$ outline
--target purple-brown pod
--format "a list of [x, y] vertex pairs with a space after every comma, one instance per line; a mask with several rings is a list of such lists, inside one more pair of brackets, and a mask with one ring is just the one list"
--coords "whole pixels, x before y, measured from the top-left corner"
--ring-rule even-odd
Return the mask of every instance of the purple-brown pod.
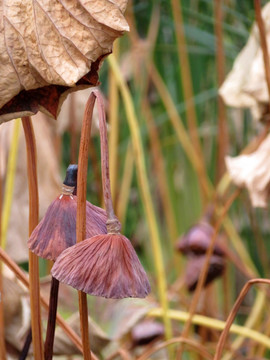
[[[185, 282], [187, 287], [190, 292], [194, 291], [196, 287], [205, 262], [206, 256], [202, 255], [200, 256], [193, 256], [188, 259], [186, 270], [185, 278]], [[205, 281], [204, 286], [205, 287], [215, 279], [221, 276], [224, 270], [225, 266], [225, 262], [223, 258], [219, 256], [211, 255], [210, 261]]]
[[98, 235], [83, 241], [65, 250], [57, 259], [51, 271], [53, 277], [75, 288], [91, 295], [120, 299], [129, 297], [142, 298], [146, 297], [150, 291], [150, 285], [146, 274], [130, 241], [124, 236], [119, 233], [109, 233], [105, 235]]
[[[210, 244], [212, 236], [214, 235], [214, 230], [212, 226], [206, 222], [200, 222], [189, 229], [189, 230], [186, 234], [182, 236], [176, 246], [177, 250], [178, 250], [184, 254], [192, 253], [197, 254], [205, 254]], [[221, 256], [224, 256], [224, 252], [219, 244], [215, 243], [213, 251], [213, 254]]]
[[[77, 165], [70, 165], [67, 171], [66, 179], [63, 184], [62, 194], [55, 199], [48, 208], [43, 218], [32, 233], [28, 241], [28, 246], [30, 250], [40, 257], [55, 261], [56, 259], [62, 251], [76, 243], [76, 225], [77, 203], [77, 196], [73, 195], [73, 193], [76, 188], [76, 182], [74, 178], [76, 169], [76, 177], [77, 175]], [[107, 232], [106, 224], [107, 216], [104, 210], [91, 204], [90, 202], [86, 202], [86, 238], [101, 234], [106, 234]]]
[[134, 346], [139, 346], [146, 345], [155, 340], [164, 336], [164, 326], [160, 323], [156, 321], [150, 320], [145, 320], [141, 322], [140, 322], [133, 327], [131, 331], [131, 336], [132, 342]]

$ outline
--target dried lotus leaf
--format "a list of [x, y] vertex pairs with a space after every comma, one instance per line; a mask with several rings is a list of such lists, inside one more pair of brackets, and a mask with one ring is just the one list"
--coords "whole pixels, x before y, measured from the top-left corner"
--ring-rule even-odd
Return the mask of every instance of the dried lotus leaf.
[[68, 92], [98, 84], [98, 71], [101, 62], [105, 56], [111, 53], [113, 41], [130, 28], [123, 15], [127, 1], [93, 0], [64, 0], [60, 2], [56, 0], [34, 0], [14, 1], [8, 0], [1, 3], [0, 12], [0, 123], [21, 116], [31, 115], [40, 110], [56, 118], [61, 105]]

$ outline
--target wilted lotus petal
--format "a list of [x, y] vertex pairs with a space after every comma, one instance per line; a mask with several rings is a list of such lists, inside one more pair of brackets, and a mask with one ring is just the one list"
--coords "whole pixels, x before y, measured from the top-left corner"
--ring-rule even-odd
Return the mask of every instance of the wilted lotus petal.
[[[185, 278], [185, 282], [187, 287], [190, 292], [194, 291], [196, 287], [205, 262], [206, 256], [202, 255], [203, 256], [198, 256], [190, 257], [187, 263]], [[204, 285], [204, 288], [216, 278], [222, 275], [225, 267], [225, 262], [221, 256], [211, 255], [210, 261], [206, 278]]]
[[[265, 76], [262, 50], [260, 46], [260, 40], [259, 31], [257, 25], [255, 24], [252, 29], [249, 39], [246, 45], [235, 60], [233, 67], [219, 91], [220, 94], [227, 105], [239, 108], [240, 107], [250, 107], [254, 117], [258, 119], [262, 116], [265, 110], [265, 105], [269, 103], [269, 98]], [[268, 2], [262, 10], [262, 16], [264, 20], [264, 24], [268, 46], [268, 50], [270, 46], [270, 24], [269, 20], [270, 16], [270, 5]]]
[[[76, 243], [76, 225], [77, 203], [77, 196], [62, 195], [58, 197], [49, 207], [43, 219], [34, 230], [28, 242], [29, 249], [37, 255], [41, 257], [55, 261], [56, 259], [62, 251]], [[100, 234], [106, 234], [106, 218], [107, 220], [106, 211], [87, 202], [86, 213], [86, 236], [91, 237]]]
[[226, 157], [225, 160], [228, 171], [233, 181], [236, 185], [245, 187], [248, 189], [251, 201], [254, 207], [267, 207], [267, 204], [269, 196], [270, 172], [270, 134], [265, 140], [264, 140], [256, 151], [248, 155], [241, 155], [234, 158], [230, 157]]
[[123, 235], [110, 233], [106, 235], [99, 235], [83, 241], [67, 249], [59, 256], [54, 265], [51, 272], [56, 279], [86, 293], [97, 296], [102, 296], [108, 298], [116, 298], [135, 297], [142, 298], [146, 297], [150, 290], [150, 286], [145, 272], [129, 240]]
[[164, 326], [160, 323], [156, 321], [150, 320], [145, 320], [135, 325], [131, 332], [132, 341], [135, 346], [139, 346], [148, 344], [154, 340], [164, 335]]
[[[206, 222], [201, 222], [190, 228], [190, 229], [186, 234], [182, 236], [176, 246], [177, 250], [185, 254], [191, 253], [200, 254], [204, 254], [206, 253], [211, 241], [211, 239], [214, 233], [214, 230], [212, 226]], [[213, 253], [220, 256], [224, 256], [224, 252], [218, 244], [215, 244], [214, 248]]]
[[[77, 196], [73, 195], [76, 190], [77, 182], [77, 177], [78, 165], [69, 165], [63, 185], [62, 190], [62, 194], [54, 200], [47, 210], [45, 216], [32, 233], [28, 243], [29, 248], [37, 255], [41, 257], [55, 261], [56, 259], [62, 251], [76, 243], [76, 226], [77, 204]], [[88, 202], [86, 202], [86, 236], [91, 237], [100, 234], [107, 234], [106, 222], [107, 218], [106, 213], [103, 209], [95, 206]]]

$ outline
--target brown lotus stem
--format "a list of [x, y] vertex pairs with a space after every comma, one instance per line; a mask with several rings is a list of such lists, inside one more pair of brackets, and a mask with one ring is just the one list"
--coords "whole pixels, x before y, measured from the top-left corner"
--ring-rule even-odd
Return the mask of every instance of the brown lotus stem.
[[107, 132], [106, 115], [103, 100], [99, 92], [97, 91], [93, 91], [97, 99], [97, 103], [99, 116], [99, 124], [101, 147], [101, 159], [102, 179], [103, 193], [104, 201], [108, 219], [107, 222], [107, 227], [108, 233], [119, 233], [121, 229], [121, 224], [117, 218], [114, 212], [112, 200], [110, 184], [109, 165], [108, 141]]
[[25, 360], [27, 358], [30, 346], [32, 342], [32, 331], [31, 326], [28, 332], [27, 337], [26, 337], [24, 345], [19, 357], [19, 360]]
[[[38, 192], [37, 171], [36, 146], [34, 132], [31, 119], [30, 117], [23, 117], [22, 120], [26, 143], [28, 177], [29, 199], [29, 237], [37, 225], [39, 217], [39, 208]], [[44, 358], [42, 334], [41, 310], [40, 303], [39, 265], [38, 257], [29, 250], [29, 271], [30, 293], [31, 319], [31, 324], [33, 340], [33, 350], [35, 359], [43, 360]]]
[[54, 335], [55, 335], [56, 316], [57, 312], [58, 297], [59, 289], [59, 281], [53, 277], [52, 276], [50, 294], [49, 306], [48, 319], [46, 337], [44, 348], [44, 354], [45, 360], [51, 360], [53, 356]]
[[[5, 339], [5, 335], [4, 328], [5, 330], [4, 321], [4, 317], [3, 298], [3, 285], [2, 268], [2, 264], [0, 264], [0, 313], [0, 358], [4, 360], [6, 359], [6, 354]], [[2, 223], [1, 225], [2, 211], [2, 180], [0, 177], [0, 238], [2, 233], [1, 229]], [[0, 239], [0, 244], [2, 243], [2, 239]]]
[[[89, 146], [91, 130], [93, 109], [96, 97], [92, 92], [86, 104], [83, 120], [81, 135], [78, 164], [77, 191], [77, 211], [76, 234], [76, 241], [79, 242], [85, 240], [86, 226], [86, 184], [87, 178], [88, 158]], [[89, 339], [88, 322], [87, 295], [81, 291], [78, 291], [79, 300], [80, 322], [83, 350], [83, 355], [85, 360], [91, 360], [90, 342]]]

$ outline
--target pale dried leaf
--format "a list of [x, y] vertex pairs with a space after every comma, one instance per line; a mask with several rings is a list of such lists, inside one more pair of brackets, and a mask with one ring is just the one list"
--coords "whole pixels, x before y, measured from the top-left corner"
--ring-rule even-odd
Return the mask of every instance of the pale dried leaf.
[[251, 154], [247, 155], [241, 155], [234, 158], [230, 157], [226, 157], [226, 165], [233, 182], [237, 185], [248, 189], [252, 204], [255, 207], [266, 207], [268, 201], [269, 195], [270, 173], [270, 134], [265, 140], [264, 140], [256, 151]]
[[[8, 227], [6, 251], [17, 262], [28, 261], [28, 249], [27, 245], [28, 235], [28, 215], [29, 211], [28, 204], [28, 190], [25, 141], [23, 131], [21, 126], [20, 131], [18, 153], [12, 204], [10, 217]], [[39, 197], [40, 211], [40, 218], [43, 217], [47, 208], [51, 202], [58, 195], [61, 184], [60, 174], [55, 147], [54, 145], [53, 128], [55, 122], [49, 122], [38, 115], [33, 124], [36, 135], [38, 168]], [[0, 125], [0, 137], [1, 171], [0, 173], [2, 181], [5, 181], [6, 171], [6, 167], [14, 124], [13, 121]]]
[[[89, 336], [90, 340], [91, 348], [94, 353], [98, 354], [109, 344], [111, 340], [95, 322], [88, 316], [89, 332]], [[78, 350], [66, 335], [61, 328], [57, 328], [55, 336], [54, 349], [54, 355], [68, 355], [81, 354]], [[74, 331], [80, 336], [80, 324], [79, 313], [75, 313], [66, 321]]]
[[24, 341], [26, 335], [30, 326], [30, 310], [28, 298], [24, 290], [19, 283], [6, 277], [3, 276], [3, 301], [4, 309], [5, 337], [6, 341], [18, 350], [22, 348]]
[[[267, 103], [269, 98], [265, 76], [262, 50], [260, 46], [260, 39], [258, 27], [254, 24], [249, 38], [247, 43], [234, 62], [233, 68], [226, 78], [226, 79], [219, 91], [220, 94], [227, 105], [237, 107], [251, 108], [251, 110], [255, 119], [259, 119], [262, 115], [265, 109], [265, 103]], [[263, 7], [262, 16], [264, 20], [268, 49], [270, 49], [270, 2]]]
[[[64, 132], [69, 130], [72, 123], [72, 128], [74, 129], [75, 133], [80, 134], [82, 123], [85, 105], [93, 89], [90, 89], [86, 89], [69, 94], [66, 101], [64, 102], [58, 117], [57, 120], [56, 129], [58, 134], [62, 135]], [[95, 135], [99, 133], [99, 121], [97, 107], [95, 106], [93, 111], [92, 124], [91, 135]], [[106, 104], [106, 100], [104, 96], [104, 101]]]
[[[104, 56], [112, 52], [112, 42], [130, 28], [123, 15], [128, 0], [111, 1], [107, 0], [37, 0], [9, 1], [1, 2], [0, 11], [0, 74], [1, 78], [0, 87], [0, 122], [24, 115], [29, 115], [42, 110], [56, 117], [59, 111], [59, 97], [71, 87], [74, 91], [76, 85], [96, 85], [98, 81], [97, 73], [100, 62]], [[41, 88], [40, 92], [34, 90]]]

